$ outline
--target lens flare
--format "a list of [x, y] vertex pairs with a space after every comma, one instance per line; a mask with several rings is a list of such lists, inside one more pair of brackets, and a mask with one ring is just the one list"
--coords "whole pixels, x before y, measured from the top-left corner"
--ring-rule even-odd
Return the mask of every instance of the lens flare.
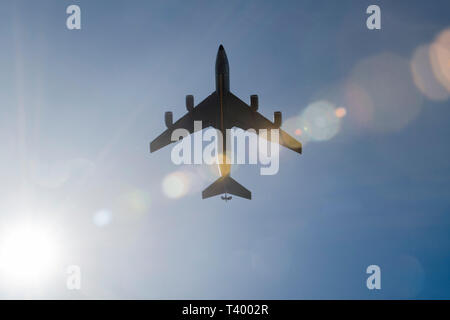
[[[151, 192], [148, 190], [135, 186], [125, 185], [118, 196], [114, 200], [114, 201], [106, 207], [112, 211], [109, 211], [110, 221], [114, 220], [116, 222], [116, 226], [131, 223], [138, 223], [149, 214], [152, 203]], [[101, 217], [107, 218], [108, 214], [101, 213]]]
[[347, 112], [346, 108], [342, 107], [340, 107], [335, 110], [335, 114], [337, 118], [342, 118], [346, 116]]
[[439, 101], [443, 101], [449, 98], [449, 93], [444, 86], [443, 87], [437, 78], [435, 77], [431, 63], [430, 50], [430, 46], [424, 45], [417, 48], [415, 52], [411, 61], [411, 70], [413, 77], [414, 82], [418, 89], [427, 97], [432, 100]]
[[356, 84], [352, 83], [348, 83], [344, 89], [345, 93], [344, 92], [345, 97], [350, 113], [349, 118], [357, 125], [363, 127], [368, 127], [373, 117], [373, 104], [372, 100], [366, 91], [361, 87]]
[[310, 104], [303, 112], [300, 117], [300, 128], [303, 132], [305, 137], [309, 137], [310, 140], [319, 141], [325, 141], [334, 137], [340, 131], [340, 119], [335, 116], [335, 106], [331, 103], [325, 100], [321, 100]]
[[[367, 122], [363, 124], [373, 130], [379, 132], [391, 132], [399, 130], [403, 128], [416, 118], [420, 112], [423, 98], [414, 85], [411, 75], [410, 65], [408, 61], [399, 56], [389, 53], [384, 53], [379, 55], [373, 56], [359, 62], [352, 71], [349, 81], [353, 88], [360, 88], [357, 92], [362, 97], [357, 97], [362, 101], [357, 101], [357, 109], [364, 110], [370, 118], [366, 118]], [[373, 106], [365, 105], [365, 103], [371, 103]], [[346, 103], [348, 107], [352, 104]], [[353, 110], [350, 110], [353, 115]]]
[[450, 92], [450, 29], [446, 29], [439, 34], [436, 40], [430, 47], [430, 55], [432, 68], [435, 75], [438, 81]]
[[166, 196], [173, 199], [182, 197], [182, 196], [186, 195], [189, 189], [190, 185], [189, 177], [185, 173], [181, 171], [176, 172], [172, 173], [165, 177], [162, 184], [163, 191]]
[[104, 227], [110, 223], [112, 219], [112, 212], [106, 209], [102, 209], [94, 214], [93, 218], [93, 222], [96, 226], [100, 227]]
[[293, 135], [297, 137], [301, 137], [301, 141], [304, 145], [305, 142], [303, 138], [304, 138], [304, 131], [300, 126], [300, 117], [298, 116], [288, 118], [283, 124], [282, 127], [288, 134]]
[[125, 203], [126, 206], [133, 212], [138, 214], [142, 214], [148, 211], [151, 202], [150, 198], [149, 193], [143, 190], [135, 188], [131, 190], [125, 194], [123, 199]]

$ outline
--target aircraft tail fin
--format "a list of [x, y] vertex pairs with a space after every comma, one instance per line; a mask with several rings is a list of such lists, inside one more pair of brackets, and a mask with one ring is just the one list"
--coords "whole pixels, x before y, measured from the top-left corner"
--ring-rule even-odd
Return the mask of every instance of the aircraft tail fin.
[[251, 192], [241, 185], [235, 180], [228, 175], [221, 177], [208, 187], [202, 192], [202, 198], [204, 199], [226, 193], [241, 197], [247, 199], [251, 200]]

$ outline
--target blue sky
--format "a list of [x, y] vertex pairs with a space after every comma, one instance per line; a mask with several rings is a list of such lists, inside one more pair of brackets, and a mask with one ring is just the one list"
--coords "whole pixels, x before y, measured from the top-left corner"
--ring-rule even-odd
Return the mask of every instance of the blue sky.
[[[0, 160], [0, 219], [2, 231], [24, 220], [51, 225], [56, 231], [60, 250], [57, 266], [38, 289], [16, 286], [0, 287], [0, 297], [78, 298], [192, 298], [309, 299], [450, 298], [450, 226], [449, 99], [432, 99], [416, 86], [411, 68], [418, 47], [432, 43], [450, 25], [448, 1], [289, 1], [72, 1], [1, 1], [0, 8], [0, 136], [4, 151]], [[270, 118], [274, 111], [281, 110], [292, 135], [310, 105], [319, 100], [348, 110], [330, 137], [322, 141], [309, 137], [296, 137], [305, 143], [302, 156], [282, 149], [278, 175], [261, 177], [258, 166], [241, 165], [233, 171], [233, 177], [253, 192], [253, 201], [237, 199], [225, 204], [219, 199], [201, 200], [201, 191], [216, 179], [205, 166], [175, 166], [170, 160], [170, 147], [150, 155], [147, 145], [164, 130], [164, 111], [173, 111], [175, 119], [185, 114], [184, 95], [193, 93], [197, 103], [214, 90], [214, 61], [219, 44], [226, 48], [230, 65], [231, 90], [245, 102], [251, 94], [259, 94], [260, 112]], [[187, 180], [186, 194], [177, 198], [168, 198], [161, 185], [169, 174], [181, 171]], [[67, 291], [65, 267], [74, 263], [82, 269], [82, 291]], [[370, 292], [366, 287], [366, 268], [373, 263], [382, 267], [382, 290]], [[66, 30], [66, 7], [78, 3], [82, 12], [82, 30]], [[381, 6], [382, 30], [371, 31], [366, 28], [366, 9], [371, 3]], [[107, 221], [100, 227], [94, 218], [99, 211], [107, 212]]]

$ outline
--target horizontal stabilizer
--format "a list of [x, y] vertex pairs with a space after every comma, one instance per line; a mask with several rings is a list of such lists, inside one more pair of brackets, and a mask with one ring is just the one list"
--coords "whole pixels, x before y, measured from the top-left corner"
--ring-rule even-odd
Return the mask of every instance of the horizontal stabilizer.
[[204, 199], [208, 198], [222, 194], [230, 194], [241, 197], [247, 199], [251, 200], [251, 192], [241, 185], [236, 181], [228, 175], [220, 178], [202, 192], [202, 198]]

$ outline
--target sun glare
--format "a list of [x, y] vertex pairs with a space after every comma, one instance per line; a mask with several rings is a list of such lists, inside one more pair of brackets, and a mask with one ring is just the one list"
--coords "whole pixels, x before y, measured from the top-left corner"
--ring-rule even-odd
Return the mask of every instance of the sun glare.
[[8, 228], [8, 232], [1, 237], [0, 242], [0, 275], [13, 284], [22, 284], [27, 285], [34, 284], [51, 274], [56, 262], [58, 254], [58, 247], [56, 241], [47, 229], [33, 225], [24, 225]]

